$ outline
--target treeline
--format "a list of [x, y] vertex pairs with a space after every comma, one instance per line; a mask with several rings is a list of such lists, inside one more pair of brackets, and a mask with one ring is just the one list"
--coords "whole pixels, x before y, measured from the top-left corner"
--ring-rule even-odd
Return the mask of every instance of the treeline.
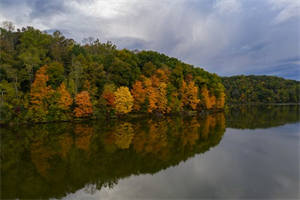
[[31, 27], [15, 30], [11, 23], [5, 23], [1, 31], [0, 49], [1, 53], [0, 66], [1, 122], [18, 121], [40, 122], [66, 120], [104, 116], [122, 115], [130, 112], [159, 113], [163, 114], [182, 111], [193, 110], [200, 111], [210, 109], [218, 109], [223, 108], [225, 99], [224, 88], [219, 77], [215, 74], [211, 74], [200, 68], [196, 68], [177, 59], [152, 51], [130, 51], [126, 49], [119, 50], [110, 42], [102, 43], [98, 40], [87, 39], [84, 44], [80, 44], [71, 39], [65, 38], [58, 30], [51, 35]]
[[241, 75], [240, 76], [222, 77], [222, 82], [225, 88], [226, 94], [226, 103], [231, 104], [236, 104], [259, 103], [300, 103], [300, 82], [293, 80], [288, 80], [283, 78], [272, 76], [259, 76], [251, 75], [247, 76]]

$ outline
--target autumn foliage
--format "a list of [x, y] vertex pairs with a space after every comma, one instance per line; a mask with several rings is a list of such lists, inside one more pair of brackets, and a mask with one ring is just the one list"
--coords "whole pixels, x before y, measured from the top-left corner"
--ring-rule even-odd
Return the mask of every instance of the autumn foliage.
[[198, 88], [193, 81], [189, 81], [187, 84], [184, 80], [182, 83], [182, 87], [180, 89], [182, 101], [181, 100], [182, 107], [185, 106], [189, 107], [193, 110], [195, 110], [197, 106], [197, 105], [200, 101], [198, 98]]
[[225, 103], [225, 93], [223, 92], [221, 92], [220, 96], [216, 103], [216, 107], [219, 109], [223, 108]]
[[75, 116], [78, 117], [86, 117], [92, 114], [93, 113], [92, 104], [90, 100], [90, 97], [88, 92], [87, 91], [83, 91], [76, 95], [75, 101], [77, 106], [74, 111]]
[[153, 72], [153, 75], [149, 77], [141, 76], [140, 79], [135, 82], [131, 91], [132, 95], [134, 98], [134, 104], [133, 106], [134, 110], [139, 111], [145, 107], [147, 112], [151, 113], [155, 112], [162, 113], [176, 112], [184, 110], [209, 109], [223, 108], [225, 100], [224, 92], [221, 92], [219, 99], [208, 89], [206, 85], [203, 85], [199, 91], [199, 86], [193, 80], [193, 76], [189, 74], [186, 76], [186, 80], [182, 80], [181, 84], [179, 89], [177, 89], [169, 83], [169, 72], [158, 68], [157, 70]]
[[209, 92], [209, 91], [206, 86], [202, 88], [201, 93], [203, 100], [203, 105], [204, 105], [206, 109], [211, 109], [213, 105], [213, 101], [212, 103], [211, 98]]
[[134, 103], [133, 108], [134, 110], [138, 111], [140, 110], [142, 105], [144, 104], [146, 97], [146, 89], [144, 87], [142, 82], [140, 81], [136, 81], [131, 91], [132, 95], [134, 99]]
[[115, 106], [115, 93], [114, 95], [115, 90], [115, 86], [112, 84], [108, 84], [104, 86], [104, 90], [102, 94], [102, 97], [105, 101], [105, 105], [110, 108], [114, 108]]
[[[77, 57], [72, 60], [73, 65], [68, 70], [64, 69], [64, 65], [56, 61], [41, 67], [36, 71], [32, 84], [30, 86], [30, 92], [28, 100], [24, 107], [29, 108], [25, 116], [28, 121], [42, 122], [49, 121], [67, 121], [73, 118], [97, 117], [102, 115], [108, 118], [132, 112], [138, 112], [160, 114], [165, 114], [193, 110], [200, 111], [204, 109], [223, 109], [225, 101], [225, 96], [222, 84], [218, 83], [217, 78], [210, 81], [207, 77], [207, 73], [204, 77], [198, 74], [202, 71], [193, 71], [189, 66], [178, 63], [174, 65], [173, 61], [158, 64], [154, 59], [155, 63], [146, 59], [152, 57], [143, 57], [147, 60], [141, 64], [129, 61], [129, 53], [125, 51], [119, 54], [120, 58], [114, 58], [112, 66], [106, 65], [98, 65], [95, 63], [86, 66], [87, 61], [83, 55]], [[127, 73], [133, 66], [139, 68], [134, 72]], [[170, 63], [173, 67], [168, 66]]]
[[[158, 69], [152, 72], [154, 74], [148, 77], [142, 75], [133, 85], [130, 91], [128, 87], [122, 86], [118, 88], [113, 84], [105, 84], [101, 95], [102, 103], [106, 108], [107, 114], [125, 114], [133, 111], [131, 110], [152, 113], [160, 113], [164, 114], [172, 111], [193, 110], [197, 108], [212, 109], [214, 108], [219, 109], [224, 107], [225, 99], [225, 95], [222, 91], [217, 99], [210, 91], [206, 85], [202, 86], [200, 95], [199, 88], [193, 80], [191, 75], [186, 76], [186, 80], [182, 80], [179, 90], [169, 84], [169, 74], [168, 70]], [[65, 120], [69, 119], [72, 112], [73, 99], [68, 91], [64, 82], [61, 83], [57, 90], [52, 89], [47, 83], [49, 80], [47, 73], [47, 66], [43, 66], [36, 72], [35, 79], [31, 87], [30, 97], [31, 95], [30, 108], [32, 115], [38, 121], [45, 120], [47, 115], [52, 116], [52, 119], [56, 119]], [[96, 90], [92, 88], [90, 82], [86, 80], [83, 86], [83, 90], [75, 96], [75, 101], [74, 116], [78, 118], [87, 117], [93, 115], [93, 107], [90, 90], [95, 96]]]
[[47, 86], [47, 82], [49, 79], [48, 75], [46, 74], [47, 68], [47, 66], [44, 66], [40, 68], [36, 73], [35, 79], [31, 87], [31, 92], [30, 92], [32, 108], [41, 108], [45, 109], [47, 108], [46, 104], [47, 98], [49, 98], [52, 93], [54, 92], [50, 86]]
[[131, 111], [133, 106], [133, 102], [134, 100], [128, 88], [126, 87], [119, 87], [115, 93], [114, 92], [115, 98], [115, 104], [116, 112], [121, 114], [125, 114]]
[[72, 105], [73, 101], [73, 100], [70, 95], [70, 94], [67, 90], [64, 83], [63, 83], [59, 86], [58, 90], [59, 96], [58, 104], [61, 109], [67, 111], [69, 110], [71, 105]]
[[149, 78], [145, 78], [144, 76], [144, 81], [146, 96], [148, 102], [148, 106], [147, 111], [151, 113], [154, 112], [167, 113], [169, 112], [167, 96], [167, 83], [166, 83], [168, 79], [166, 75], [166, 72], [160, 69], [159, 69]]
[[30, 111], [29, 113], [32, 120], [37, 121], [44, 121], [48, 112], [49, 103], [50, 99], [54, 92], [54, 90], [50, 87], [52, 86], [47, 86], [47, 82], [49, 78], [47, 74], [47, 66], [43, 66], [36, 72], [35, 79], [31, 87], [30, 96]]

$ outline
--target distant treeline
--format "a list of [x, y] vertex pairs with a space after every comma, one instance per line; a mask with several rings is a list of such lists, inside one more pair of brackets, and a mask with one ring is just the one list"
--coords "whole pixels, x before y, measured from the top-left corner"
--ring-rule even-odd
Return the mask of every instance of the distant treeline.
[[240, 76], [222, 77], [222, 82], [225, 88], [226, 94], [226, 102], [229, 104], [236, 104], [259, 103], [300, 103], [300, 82], [293, 80], [288, 80], [283, 78], [272, 76], [259, 76], [251, 75], [247, 76], [241, 75]]
[[102, 115], [108, 116], [125, 114], [131, 112], [158, 113], [163, 114], [191, 110], [198, 111], [223, 108], [225, 99], [224, 90], [220, 77], [215, 74], [211, 74], [200, 68], [196, 68], [177, 59], [152, 51], [130, 51], [126, 49], [119, 50], [110, 42], [102, 43], [97, 39], [88, 38], [81, 44], [76, 42], [72, 39], [65, 38], [59, 31], [49, 34], [30, 27], [14, 30], [14, 26], [6, 21], [1, 29], [0, 46], [0, 99], [0, 122], [5, 123], [11, 121], [44, 122], [96, 117]]

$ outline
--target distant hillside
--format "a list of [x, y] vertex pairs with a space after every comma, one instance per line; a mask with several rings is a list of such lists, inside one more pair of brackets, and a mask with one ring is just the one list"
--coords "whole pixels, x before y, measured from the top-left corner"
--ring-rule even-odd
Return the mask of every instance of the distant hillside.
[[272, 76], [259, 76], [251, 75], [247, 76], [241, 75], [240, 76], [222, 77], [222, 82], [226, 89], [226, 102], [230, 104], [252, 103], [300, 103], [299, 91], [300, 93], [300, 82], [293, 80], [288, 80], [283, 78]]

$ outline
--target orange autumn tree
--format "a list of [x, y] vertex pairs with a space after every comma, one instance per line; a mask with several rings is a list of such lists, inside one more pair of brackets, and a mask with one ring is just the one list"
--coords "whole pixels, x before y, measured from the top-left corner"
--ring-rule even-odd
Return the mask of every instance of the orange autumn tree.
[[98, 105], [102, 112], [103, 113], [105, 113], [106, 117], [108, 117], [114, 112], [115, 106], [115, 97], [114, 93], [116, 90], [116, 86], [112, 83], [108, 83], [104, 85], [102, 94], [98, 101]]
[[82, 91], [76, 95], [75, 101], [77, 106], [74, 111], [75, 116], [78, 117], [85, 117], [89, 116], [93, 113], [92, 104], [90, 100], [90, 96], [88, 92], [86, 91]]
[[152, 85], [152, 83], [151, 79], [146, 78], [145, 81], [146, 91], [148, 103], [147, 111], [150, 113], [151, 113], [155, 110], [157, 109], [157, 104], [158, 94], [156, 88], [155, 89]]
[[116, 107], [115, 106], [115, 97], [114, 93], [116, 89], [115, 85], [113, 84], [108, 84], [104, 85], [104, 87], [103, 92], [101, 97], [104, 99], [105, 103], [104, 103], [107, 107], [112, 108]]
[[163, 82], [160, 82], [157, 88], [158, 97], [157, 95], [157, 110], [162, 113], [168, 113], [169, 111], [168, 105], [168, 101], [166, 97], [167, 95], [167, 90], [166, 92], [167, 84]]
[[72, 100], [70, 93], [67, 90], [64, 83], [61, 83], [61, 84], [58, 89], [57, 91], [59, 95], [58, 105], [60, 109], [65, 110], [63, 111], [68, 111], [73, 102], [73, 98]]
[[144, 78], [144, 83], [148, 102], [148, 106], [147, 111], [151, 113], [152, 112], [154, 111], [162, 113], [166, 113], [170, 110], [168, 106], [167, 93], [167, 89], [166, 91], [167, 86], [166, 81], [167, 83], [168, 79], [166, 72], [163, 70], [159, 69], [154, 72], [156, 73], [149, 78]]
[[132, 88], [131, 93], [134, 99], [134, 103], [133, 108], [134, 110], [139, 111], [144, 103], [146, 98], [146, 89], [144, 87], [142, 82], [140, 81], [136, 81]]
[[71, 96], [67, 90], [64, 83], [61, 83], [61, 84], [56, 91], [53, 99], [52, 104], [49, 108], [50, 115], [49, 117], [53, 119], [51, 120], [66, 120], [70, 119], [71, 115], [70, 105], [71, 106], [73, 102], [73, 100], [71, 97]]
[[169, 71], [161, 69], [157, 69], [155, 72], [155, 73], [153, 77], [157, 77], [160, 82], [166, 82], [164, 83], [168, 82]]
[[202, 86], [201, 93], [203, 101], [203, 103], [206, 109], [211, 109], [213, 105], [211, 101], [211, 99], [209, 93], [209, 89], [208, 91], [207, 86], [204, 86], [203, 88]]
[[214, 108], [216, 105], [217, 99], [216, 101], [216, 96], [215, 95], [211, 95], [210, 98], [211, 108]]
[[181, 101], [182, 107], [184, 106], [189, 107], [194, 110], [196, 109], [197, 105], [200, 101], [198, 97], [198, 87], [196, 86], [194, 81], [190, 81], [187, 83], [184, 81], [182, 81], [182, 85], [180, 89], [181, 97]]
[[47, 74], [47, 66], [43, 66], [37, 71], [35, 75], [35, 79], [32, 85], [31, 84], [30, 99], [29, 118], [30, 118], [34, 121], [42, 121], [46, 120], [46, 116], [48, 112], [48, 108], [50, 99], [54, 92], [54, 90], [50, 87], [52, 86], [47, 86], [47, 81], [49, 80], [49, 76]]
[[123, 86], [119, 88], [118, 88], [114, 94], [115, 96], [115, 108], [117, 113], [121, 114], [125, 114], [131, 112], [133, 106], [133, 102], [134, 100], [128, 88]]

